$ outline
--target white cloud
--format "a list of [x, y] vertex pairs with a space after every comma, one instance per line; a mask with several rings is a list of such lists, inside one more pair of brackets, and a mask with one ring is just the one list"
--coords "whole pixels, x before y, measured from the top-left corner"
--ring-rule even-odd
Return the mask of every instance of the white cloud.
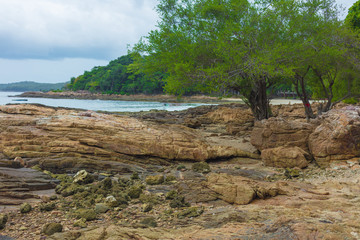
[[[155, 26], [157, 17], [154, 8], [157, 0], [120, 0], [50, 0], [0, 0], [0, 51], [0, 57], [7, 58], [49, 58], [76, 57], [90, 57], [104, 59], [110, 59], [126, 53], [126, 45], [139, 41], [140, 36], [145, 35]], [[70, 51], [74, 54], [67, 55]]]

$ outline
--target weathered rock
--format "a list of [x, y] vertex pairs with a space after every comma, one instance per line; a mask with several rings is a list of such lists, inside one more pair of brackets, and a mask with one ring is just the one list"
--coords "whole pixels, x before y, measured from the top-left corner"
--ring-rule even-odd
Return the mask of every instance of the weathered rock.
[[190, 207], [178, 213], [177, 216], [179, 218], [192, 218], [200, 216], [204, 211], [202, 208], [196, 207]]
[[360, 119], [359, 115], [360, 109], [359, 107], [348, 107], [341, 109], [334, 109], [322, 115], [320, 119], [321, 123], [309, 137], [309, 147], [312, 154], [315, 159], [320, 166], [328, 166], [331, 161], [338, 160], [346, 160], [360, 156]]
[[300, 168], [304, 168], [308, 166], [308, 159], [310, 158], [309, 154], [302, 149], [298, 147], [279, 147], [275, 148], [272, 148], [263, 150], [261, 153], [261, 157], [265, 165], [268, 166], [282, 168], [292, 168], [296, 167]]
[[[225, 158], [235, 156], [253, 156], [253, 155], [235, 148], [227, 146], [209, 144], [205, 138], [196, 130], [181, 125], [161, 125], [143, 121], [131, 117], [96, 113], [87, 114], [74, 110], [58, 109], [37, 105], [8, 105], [0, 107], [0, 152], [10, 159], [20, 157], [25, 160], [32, 158], [31, 162], [27, 161], [30, 166], [39, 163], [42, 168], [47, 168], [54, 172], [71, 169], [78, 164], [90, 163], [95, 165], [102, 161], [126, 162], [130, 160], [142, 162], [147, 159], [186, 160], [203, 161], [208, 159]], [[93, 169], [91, 165], [83, 169]], [[110, 166], [103, 166], [107, 170]]]
[[55, 209], [56, 208], [56, 204], [54, 203], [43, 203], [45, 204], [41, 204], [39, 208], [40, 208], [40, 211], [51, 211]]
[[295, 120], [289, 121], [282, 118], [270, 118], [270, 119], [259, 121], [255, 123], [255, 126], [251, 134], [251, 142], [257, 149], [261, 151], [265, 149], [281, 147], [299, 147], [308, 153], [308, 142], [309, 136], [315, 128], [317, 126], [313, 123], [309, 123], [301, 121]]
[[236, 105], [236, 107], [227, 106], [223, 106], [218, 108], [213, 111], [211, 111], [206, 114], [201, 117], [210, 119], [212, 123], [236, 123], [240, 125], [243, 124], [254, 122], [254, 118], [252, 113], [250, 109], [245, 105]]
[[162, 175], [156, 175], [152, 176], [148, 176], [146, 179], [146, 183], [150, 185], [155, 185], [162, 184], [164, 181], [164, 176]]
[[169, 204], [171, 208], [176, 208], [189, 207], [190, 205], [191, 204], [185, 201], [185, 197], [180, 195], [176, 196], [175, 198], [171, 200], [170, 204]]
[[74, 177], [73, 181], [74, 183], [83, 184], [87, 184], [93, 182], [94, 179], [92, 175], [91, 177], [91, 173], [90, 175], [86, 170], [82, 170], [78, 172], [77, 172], [75, 176]]
[[0, 160], [0, 167], [9, 168], [20, 168], [22, 167], [20, 163], [18, 162], [17, 162], [10, 160]]
[[75, 213], [76, 218], [81, 219], [86, 219], [86, 221], [91, 221], [96, 219], [97, 217], [97, 216], [96, 212], [92, 209], [78, 209]]
[[149, 218], [145, 218], [140, 221], [140, 224], [146, 227], [157, 227], [157, 223], [155, 219], [156, 218], [151, 217], [147, 217]]
[[32, 209], [31, 205], [29, 203], [25, 203], [21, 205], [20, 208], [20, 212], [23, 213], [29, 213]]
[[19, 205], [23, 203], [29, 199], [38, 199], [41, 197], [34, 191], [43, 190], [47, 190], [55, 188], [56, 184], [58, 180], [52, 178], [46, 174], [32, 169], [26, 168], [15, 169], [13, 168], [6, 168], [0, 167], [0, 204], [9, 205]]
[[244, 105], [238, 105], [235, 107], [229, 107], [223, 106], [202, 116], [200, 119], [209, 119], [211, 123], [221, 124], [226, 124], [226, 133], [233, 135], [242, 135], [251, 131], [254, 125], [254, 118], [251, 110]]
[[245, 205], [250, 203], [256, 198], [265, 199], [269, 197], [274, 197], [278, 195], [286, 194], [286, 191], [282, 190], [277, 186], [271, 183], [262, 182], [253, 180], [240, 176], [234, 176], [222, 173], [218, 174], [212, 173], [208, 177], [206, 186], [213, 191], [217, 193], [219, 198], [229, 203], [234, 204]]
[[95, 207], [94, 211], [98, 214], [105, 213], [110, 209], [107, 205], [102, 203], [99, 203], [95, 205]]
[[[290, 120], [301, 119], [305, 119], [305, 112], [303, 104], [282, 104], [280, 105], [272, 105], [271, 108], [273, 116], [276, 117], [284, 118]], [[318, 105], [315, 103], [313, 103], [312, 106], [315, 114], [316, 114], [316, 110]]]
[[257, 196], [254, 190], [248, 183], [246, 179], [238, 176], [236, 177], [225, 174], [210, 174], [208, 177], [208, 183], [207, 185], [210, 189], [219, 194], [219, 198], [229, 203], [233, 203], [241, 205], [248, 204]]
[[27, 163], [20, 157], [16, 157], [14, 160], [14, 162], [18, 162], [22, 167], [26, 167], [27, 165]]
[[63, 228], [63, 226], [59, 223], [49, 223], [45, 225], [42, 230], [43, 233], [49, 236], [53, 235], [53, 234], [58, 232], [62, 232]]
[[143, 186], [141, 185], [135, 185], [131, 187], [130, 187], [127, 193], [130, 198], [133, 199], [139, 198], [141, 194], [143, 191]]
[[145, 203], [147, 204], [143, 204], [142, 207], [142, 211], [144, 212], [148, 212], [152, 210], [153, 209], [153, 205], [149, 203]]
[[119, 204], [118, 200], [113, 196], [111, 195], [107, 197], [106, 196], [105, 203], [106, 205], [110, 207], [117, 207]]
[[5, 228], [6, 222], [7, 224], [8, 216], [5, 214], [0, 214], [0, 230], [4, 228]]
[[203, 173], [207, 173], [211, 172], [211, 169], [209, 164], [205, 162], [201, 162], [199, 163], [194, 163], [192, 166], [192, 170], [196, 172]]
[[73, 225], [74, 225], [74, 227], [86, 228], [87, 226], [86, 219], [82, 218], [77, 220], [76, 220]]

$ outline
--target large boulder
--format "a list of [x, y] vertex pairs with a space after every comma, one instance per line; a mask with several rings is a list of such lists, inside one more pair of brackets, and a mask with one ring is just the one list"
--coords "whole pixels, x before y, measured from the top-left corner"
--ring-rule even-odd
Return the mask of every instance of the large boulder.
[[272, 148], [263, 150], [261, 153], [261, 157], [265, 165], [268, 166], [282, 168], [293, 168], [295, 167], [304, 168], [308, 166], [308, 159], [310, 159], [310, 155], [302, 149], [298, 147], [278, 147], [276, 148]]
[[359, 117], [360, 107], [353, 107], [349, 106], [341, 109], [334, 109], [326, 113], [321, 116], [321, 123], [309, 137], [309, 147], [312, 155], [320, 166], [328, 166], [331, 161], [336, 160], [347, 160], [360, 156], [360, 115]]
[[[231, 147], [226, 146], [209, 144], [205, 138], [197, 130], [178, 125], [157, 124], [139, 120], [131, 117], [97, 113], [89, 111], [82, 111], [33, 105], [7, 105], [0, 107], [0, 152], [8, 158], [12, 159], [16, 157], [36, 159], [43, 165], [50, 161], [62, 159], [71, 159], [76, 163], [84, 161], [89, 162], [96, 160], [124, 162], [148, 159], [183, 160], [204, 161], [212, 159], [240, 156], [248, 156], [248, 153]], [[73, 167], [74, 163], [62, 164], [61, 170]], [[58, 169], [49, 169], [56, 172]]]
[[308, 140], [309, 136], [317, 125], [314, 123], [309, 123], [299, 120], [293, 120], [289, 121], [282, 118], [272, 118], [256, 122], [253, 130], [251, 134], [251, 142], [257, 149], [261, 151], [265, 149], [281, 147], [299, 147], [308, 153]]

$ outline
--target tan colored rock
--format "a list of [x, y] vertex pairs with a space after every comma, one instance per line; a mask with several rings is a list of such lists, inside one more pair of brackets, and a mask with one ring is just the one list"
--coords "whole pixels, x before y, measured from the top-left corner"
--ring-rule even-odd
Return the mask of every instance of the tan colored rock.
[[308, 166], [308, 162], [309, 154], [302, 149], [298, 147], [278, 147], [276, 148], [272, 148], [263, 150], [261, 153], [261, 157], [265, 165], [266, 166], [282, 168], [292, 168], [296, 167], [300, 168], [304, 168]]
[[243, 106], [233, 107], [221, 107], [204, 115], [203, 117], [206, 118], [210, 119], [212, 123], [234, 123], [241, 124], [252, 123], [254, 122], [254, 118], [252, 113], [250, 109], [244, 105]]
[[259, 121], [255, 123], [255, 126], [251, 134], [251, 142], [257, 149], [261, 151], [265, 149], [281, 147], [298, 147], [308, 152], [308, 140], [309, 136], [317, 125], [314, 123], [309, 123], [299, 120], [293, 120], [289, 121], [282, 118], [270, 118], [270, 119]]
[[14, 160], [14, 162], [18, 162], [22, 167], [26, 167], [27, 165], [27, 163], [20, 157], [16, 157]]
[[360, 119], [359, 115], [360, 109], [359, 107], [352, 107], [350, 106], [342, 109], [334, 109], [322, 115], [320, 119], [321, 123], [309, 137], [309, 148], [317, 163], [321, 166], [328, 166], [331, 161], [338, 160], [347, 160], [360, 156]]
[[254, 189], [249, 185], [249, 181], [246, 178], [238, 176], [233, 176], [225, 174], [209, 174], [207, 185], [210, 189], [219, 194], [219, 198], [229, 203], [242, 205], [249, 204], [256, 196]]
[[72, 166], [77, 162], [96, 160], [115, 161], [121, 162], [138, 160], [143, 162], [145, 158], [157, 158], [169, 160], [183, 160], [204, 161], [209, 159], [224, 158], [235, 156], [248, 156], [248, 153], [231, 147], [219, 145], [214, 146], [208, 143], [198, 131], [184, 126], [177, 125], [155, 124], [135, 119], [130, 117], [62, 109], [35, 105], [9, 105], [0, 107], [0, 152], [9, 158], [19, 157], [36, 159], [45, 166], [50, 161], [57, 161], [71, 158], [75, 163], [68, 164]]

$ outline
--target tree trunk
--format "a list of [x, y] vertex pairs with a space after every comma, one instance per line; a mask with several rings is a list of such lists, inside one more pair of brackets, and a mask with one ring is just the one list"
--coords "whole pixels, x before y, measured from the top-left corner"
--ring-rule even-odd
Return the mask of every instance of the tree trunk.
[[248, 97], [248, 104], [250, 107], [256, 120], [261, 121], [259, 120], [267, 119], [270, 117], [271, 113], [270, 108], [269, 101], [266, 90], [267, 90], [267, 84], [265, 80], [260, 80], [255, 83], [255, 86], [251, 91]]
[[309, 120], [309, 119], [313, 119], [316, 117], [314, 113], [313, 112], [311, 105], [309, 101], [309, 97], [307, 93], [306, 94], [305, 83], [305, 76], [309, 70], [309, 67], [308, 69], [304, 76], [302, 76], [298, 74], [295, 75], [294, 83], [296, 92], [302, 101], [302, 102], [304, 106], [306, 118]]

